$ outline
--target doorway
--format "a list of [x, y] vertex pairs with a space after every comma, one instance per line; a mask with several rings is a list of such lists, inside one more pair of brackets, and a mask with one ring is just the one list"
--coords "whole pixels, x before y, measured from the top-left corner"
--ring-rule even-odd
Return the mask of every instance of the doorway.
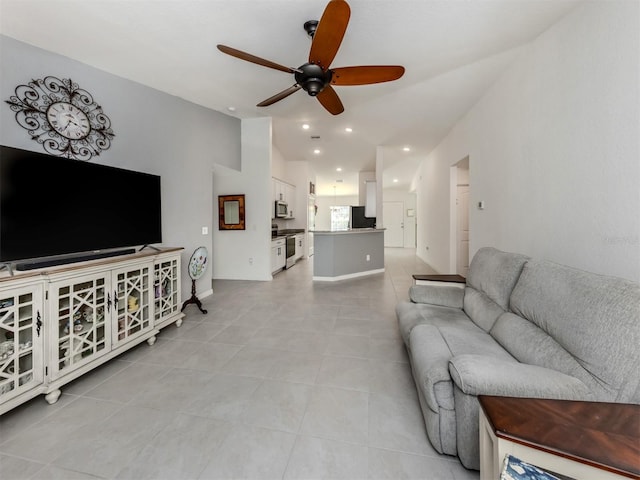
[[470, 223], [469, 219], [470, 191], [470, 180], [469, 157], [465, 157], [451, 167], [451, 186], [450, 249], [450, 270], [466, 278], [469, 269], [470, 249]]
[[384, 247], [395, 247], [404, 248], [404, 202], [390, 201], [392, 202], [383, 202], [383, 215], [385, 232], [384, 233]]
[[457, 264], [456, 273], [466, 278], [469, 270], [469, 184], [457, 184], [457, 233], [456, 238], [457, 242]]

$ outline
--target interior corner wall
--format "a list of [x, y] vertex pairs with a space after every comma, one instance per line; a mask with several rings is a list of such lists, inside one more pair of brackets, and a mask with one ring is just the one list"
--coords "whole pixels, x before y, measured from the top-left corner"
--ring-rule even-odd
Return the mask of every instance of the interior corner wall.
[[[193, 251], [200, 246], [206, 246], [211, 254], [213, 247], [211, 234], [201, 235], [203, 225], [212, 231], [213, 224], [211, 171], [216, 164], [240, 170], [240, 120], [98, 69], [63, 56], [30, 45], [0, 34], [0, 120], [0, 144], [44, 153], [42, 147], [31, 139], [25, 130], [16, 123], [13, 113], [4, 101], [14, 94], [16, 86], [51, 75], [60, 78], [70, 78], [92, 94], [111, 121], [115, 136], [110, 148], [90, 160], [93, 162], [160, 175], [162, 192], [162, 221], [163, 245], [185, 247], [182, 256], [182, 299], [190, 298], [191, 283], [186, 266]], [[197, 281], [198, 296], [211, 291], [211, 268], [206, 275]], [[77, 188], [80, 202], [83, 188], [92, 187], [80, 184]], [[132, 205], [132, 211], [122, 213], [129, 216], [137, 210]]]
[[[265, 202], [272, 196], [271, 166], [272, 150], [271, 135], [271, 117], [245, 119], [241, 120], [241, 147], [242, 167], [240, 173], [226, 169], [215, 169], [213, 176], [213, 188], [216, 205], [218, 195], [245, 195], [245, 230], [219, 230], [217, 224], [213, 232], [213, 243], [215, 247], [212, 266], [214, 279], [225, 279], [271, 281], [271, 202]], [[218, 223], [218, 212], [216, 208], [214, 219]]]
[[[640, 3], [633, 1], [585, 2], [525, 47], [521, 55], [420, 166], [417, 189], [419, 214], [418, 255], [437, 270], [445, 274], [449, 269], [449, 169], [458, 161], [468, 155], [470, 159], [470, 255], [485, 245], [520, 253], [599, 273], [640, 281], [640, 146], [637, 138], [640, 127]], [[485, 211], [474, 208], [480, 200], [485, 203]]]

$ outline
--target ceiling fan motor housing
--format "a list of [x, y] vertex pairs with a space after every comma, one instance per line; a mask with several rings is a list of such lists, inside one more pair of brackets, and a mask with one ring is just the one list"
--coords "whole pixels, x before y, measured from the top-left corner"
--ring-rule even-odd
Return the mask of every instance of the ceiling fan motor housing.
[[316, 96], [330, 83], [332, 76], [332, 71], [330, 70], [325, 71], [318, 65], [310, 63], [306, 63], [298, 68], [298, 69], [295, 73], [296, 82], [311, 96]]

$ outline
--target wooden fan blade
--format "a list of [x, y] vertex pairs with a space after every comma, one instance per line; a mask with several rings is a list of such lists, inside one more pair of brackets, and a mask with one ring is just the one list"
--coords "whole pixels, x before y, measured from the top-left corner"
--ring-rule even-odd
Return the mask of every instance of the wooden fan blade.
[[404, 74], [405, 70], [403, 66], [355, 66], [351, 67], [345, 67], [332, 69], [333, 74], [331, 84], [341, 86], [365, 85], [386, 82], [396, 80]]
[[293, 73], [296, 71], [289, 67], [283, 66], [265, 59], [261, 58], [225, 45], [217, 45], [217, 48], [222, 52], [234, 57], [250, 62], [263, 66], [285, 72], [286, 73]]
[[316, 97], [326, 110], [332, 114], [337, 115], [343, 112], [344, 108], [342, 103], [335, 90], [328, 84]]
[[298, 84], [294, 84], [294, 85], [283, 91], [257, 104], [258, 107], [263, 107], [271, 105], [275, 103], [280, 100], [281, 100], [294, 93], [302, 87]]
[[331, 0], [327, 5], [319, 22], [316, 30], [314, 34], [309, 57], [309, 63], [317, 64], [326, 71], [336, 55], [346, 31], [350, 16], [350, 6], [343, 0]]

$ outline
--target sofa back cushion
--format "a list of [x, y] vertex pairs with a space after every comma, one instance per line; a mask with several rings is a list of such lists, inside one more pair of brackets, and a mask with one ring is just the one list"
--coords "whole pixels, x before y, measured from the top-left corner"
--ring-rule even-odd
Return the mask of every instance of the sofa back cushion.
[[464, 310], [475, 323], [486, 331], [490, 330], [497, 318], [508, 308], [510, 295], [521, 273], [524, 263], [529, 259], [525, 255], [503, 252], [491, 247], [483, 247], [475, 254], [470, 265], [464, 302]]
[[601, 390], [600, 386], [590, 373], [584, 369], [577, 359], [566, 350], [547, 333], [535, 324], [524, 318], [510, 312], [506, 312], [498, 318], [490, 332], [491, 336], [507, 351], [521, 363], [538, 366], [551, 369], [579, 379], [592, 392]]
[[[510, 309], [516, 314], [530, 321], [551, 337], [554, 341], [575, 358], [576, 362], [593, 378], [589, 383], [597, 386], [594, 392], [601, 401], [632, 401], [640, 380], [640, 285], [628, 280], [591, 273], [545, 261], [528, 261], [510, 298]], [[575, 369], [564, 360], [557, 363], [556, 368], [568, 374], [575, 374]]]

